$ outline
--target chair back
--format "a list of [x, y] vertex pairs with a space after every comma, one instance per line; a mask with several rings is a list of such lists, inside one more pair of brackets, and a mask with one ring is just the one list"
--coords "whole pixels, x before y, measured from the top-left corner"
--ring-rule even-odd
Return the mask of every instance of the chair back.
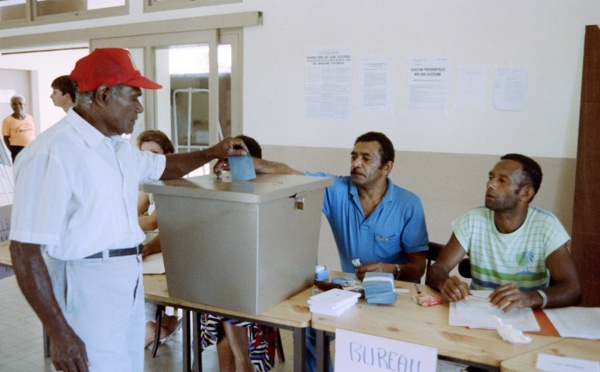
[[461, 261], [458, 266], [458, 270], [460, 275], [465, 278], [472, 278], [471, 273], [470, 260], [467, 256], [461, 260]]
[[440, 253], [444, 246], [443, 244], [433, 242], [429, 242], [428, 246], [429, 248], [428, 252], [427, 253], [427, 270], [428, 270], [432, 262], [437, 260]]
[[438, 258], [440, 253], [444, 246], [443, 244], [433, 242], [429, 242], [428, 247], [429, 249], [427, 253], [426, 264], [426, 269], [425, 278], [427, 277], [430, 267], [433, 261], [436, 261]]

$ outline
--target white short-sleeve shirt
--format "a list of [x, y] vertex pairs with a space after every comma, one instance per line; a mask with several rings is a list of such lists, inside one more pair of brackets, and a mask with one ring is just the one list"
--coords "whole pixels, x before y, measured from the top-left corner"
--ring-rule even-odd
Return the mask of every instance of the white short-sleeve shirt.
[[14, 168], [15, 180], [14, 202], [12, 212], [10, 239], [26, 243], [41, 244], [51, 257], [63, 260], [79, 259], [106, 249], [134, 247], [146, 238], [138, 223], [137, 208], [138, 189], [141, 182], [159, 179], [166, 166], [166, 156], [140, 151], [132, 146], [121, 136], [106, 137], [77, 114], [74, 110], [70, 110], [65, 118], [44, 132], [21, 152]]

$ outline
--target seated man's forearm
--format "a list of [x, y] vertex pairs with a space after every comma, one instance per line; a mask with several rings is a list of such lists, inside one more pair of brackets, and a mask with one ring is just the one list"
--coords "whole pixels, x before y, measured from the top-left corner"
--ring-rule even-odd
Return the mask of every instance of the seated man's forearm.
[[257, 158], [253, 158], [255, 167], [256, 173], [261, 174], [284, 174], [299, 175], [303, 175], [304, 173], [296, 170], [292, 168], [285, 164], [276, 162], [269, 161], [262, 159]]
[[571, 306], [575, 306], [581, 302], [581, 290], [579, 286], [575, 284], [571, 283], [565, 283], [558, 285], [554, 285], [542, 290], [546, 294], [547, 298], [547, 303], [545, 308], [555, 308]]
[[450, 278], [449, 272], [442, 267], [443, 266], [437, 263], [432, 264], [428, 270], [426, 278], [426, 284], [430, 287], [435, 289], [440, 292], [444, 283]]
[[401, 265], [401, 270], [398, 279], [399, 280], [411, 282], [419, 282], [424, 273], [424, 271], [417, 265], [409, 263], [405, 263], [407, 264]]

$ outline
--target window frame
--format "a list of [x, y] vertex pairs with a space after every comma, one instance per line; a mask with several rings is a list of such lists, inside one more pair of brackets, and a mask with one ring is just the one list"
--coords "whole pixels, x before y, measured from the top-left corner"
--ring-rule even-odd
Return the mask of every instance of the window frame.
[[66, 12], [64, 13], [38, 16], [36, 11], [37, 0], [26, 0], [25, 6], [26, 8], [26, 17], [21, 19], [7, 20], [0, 20], [0, 29], [16, 28], [67, 22], [111, 17], [129, 15], [129, 0], [123, 0], [125, 5], [116, 6], [108, 8]]
[[221, 5], [225, 4], [240, 3], [244, 0], [144, 0], [144, 13], [159, 11], [164, 11], [209, 6]]

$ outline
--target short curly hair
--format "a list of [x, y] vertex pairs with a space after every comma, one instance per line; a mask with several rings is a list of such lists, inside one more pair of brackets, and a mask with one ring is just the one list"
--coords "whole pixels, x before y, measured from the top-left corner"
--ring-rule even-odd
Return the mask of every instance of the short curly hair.
[[142, 143], [149, 142], [154, 142], [158, 144], [162, 149], [165, 155], [168, 154], [174, 153], [174, 147], [171, 141], [163, 131], [157, 130], [146, 130], [138, 135], [137, 140], [137, 146], [141, 147]]
[[360, 142], [372, 142], [374, 141], [379, 143], [381, 147], [380, 156], [381, 154], [381, 166], [385, 165], [389, 161], [394, 162], [395, 156], [395, 150], [393, 145], [391, 141], [385, 134], [379, 132], [375, 132], [371, 131], [361, 135], [356, 139], [354, 145]]
[[542, 170], [539, 164], [534, 160], [524, 155], [515, 153], [511, 153], [505, 155], [501, 157], [501, 160], [512, 160], [517, 162], [521, 164], [525, 176], [520, 186], [524, 186], [531, 185], [534, 190], [534, 195], [537, 193], [541, 185], [542, 180], [543, 176]]

